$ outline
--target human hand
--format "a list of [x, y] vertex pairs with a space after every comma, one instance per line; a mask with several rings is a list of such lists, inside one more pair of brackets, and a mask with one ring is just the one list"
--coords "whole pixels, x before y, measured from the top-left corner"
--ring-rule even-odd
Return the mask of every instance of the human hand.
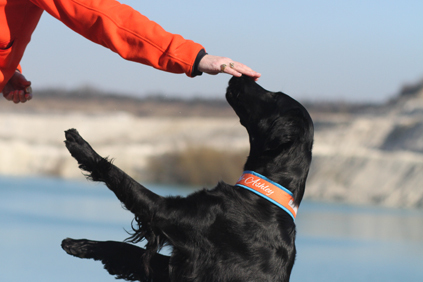
[[24, 103], [32, 99], [32, 90], [30, 86], [31, 82], [26, 79], [19, 71], [16, 71], [4, 87], [3, 90], [3, 95], [7, 100], [12, 101], [17, 104], [18, 103]]
[[228, 58], [210, 55], [206, 54], [200, 61], [198, 66], [198, 70], [212, 75], [215, 75], [222, 72], [238, 77], [242, 76], [243, 74], [250, 77], [256, 81], [257, 81], [261, 74], [254, 71], [250, 68], [242, 63], [236, 62]]

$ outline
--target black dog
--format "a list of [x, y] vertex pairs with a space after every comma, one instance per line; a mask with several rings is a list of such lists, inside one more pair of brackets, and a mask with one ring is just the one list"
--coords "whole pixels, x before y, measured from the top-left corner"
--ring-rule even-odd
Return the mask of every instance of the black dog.
[[[186, 197], [160, 197], [139, 184], [110, 162], [97, 154], [75, 129], [66, 131], [66, 146], [81, 168], [89, 173], [91, 180], [104, 182], [135, 216], [136, 226], [130, 240], [133, 244], [145, 238], [147, 242], [145, 250], [129, 243], [65, 239], [61, 245], [67, 253], [82, 258], [90, 258], [101, 261], [109, 272], [119, 278], [135, 281], [209, 281], [213, 282], [230, 281], [288, 281], [295, 259], [295, 213], [303, 197], [310, 164], [313, 139], [313, 123], [308, 113], [302, 105], [285, 94], [266, 91], [249, 78], [244, 77], [230, 79], [226, 98], [239, 117], [241, 123], [248, 131], [251, 146], [249, 155], [244, 167], [246, 171], [235, 186], [220, 182], [214, 189], [198, 191]], [[156, 252], [164, 245], [172, 246], [171, 256], [167, 257]]]

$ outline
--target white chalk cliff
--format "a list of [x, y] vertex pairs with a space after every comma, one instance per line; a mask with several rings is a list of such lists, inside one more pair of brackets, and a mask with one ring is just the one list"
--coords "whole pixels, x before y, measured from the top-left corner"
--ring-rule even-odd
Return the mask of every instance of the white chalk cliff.
[[316, 128], [313, 165], [309, 177], [306, 195], [310, 198], [324, 200], [363, 204], [375, 204], [396, 207], [423, 207], [423, 83], [404, 88], [400, 95], [385, 105], [370, 109], [360, 114], [320, 116], [314, 119]]

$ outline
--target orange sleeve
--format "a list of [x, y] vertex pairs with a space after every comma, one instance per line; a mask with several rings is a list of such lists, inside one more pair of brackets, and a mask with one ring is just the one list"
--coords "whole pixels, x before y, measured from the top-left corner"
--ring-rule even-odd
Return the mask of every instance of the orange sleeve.
[[0, 0], [0, 91], [3, 91], [4, 87], [17, 70], [22, 71], [19, 64], [33, 32], [42, 14], [43, 10], [32, 3], [28, 0]]
[[199, 44], [185, 39], [181, 36], [167, 32], [159, 25], [141, 14], [129, 6], [120, 3], [114, 0], [29, 0], [61, 21], [71, 29], [92, 41], [108, 48], [117, 53], [125, 59], [141, 63], [165, 71], [175, 73], [183, 73], [192, 77], [194, 63], [197, 55], [204, 48]]

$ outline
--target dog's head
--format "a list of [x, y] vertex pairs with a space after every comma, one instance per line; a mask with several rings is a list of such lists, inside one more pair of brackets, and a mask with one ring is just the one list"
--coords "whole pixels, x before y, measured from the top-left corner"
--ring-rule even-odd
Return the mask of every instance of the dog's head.
[[233, 77], [229, 82], [226, 95], [227, 100], [240, 119], [241, 124], [248, 130], [250, 145], [250, 153], [244, 169], [257, 172], [286, 187], [294, 194], [295, 203], [298, 207], [303, 196], [307, 176], [310, 165], [314, 131], [312, 119], [306, 109], [298, 102], [282, 92], [271, 92], [264, 89], [248, 77], [243, 76], [239, 78]]

